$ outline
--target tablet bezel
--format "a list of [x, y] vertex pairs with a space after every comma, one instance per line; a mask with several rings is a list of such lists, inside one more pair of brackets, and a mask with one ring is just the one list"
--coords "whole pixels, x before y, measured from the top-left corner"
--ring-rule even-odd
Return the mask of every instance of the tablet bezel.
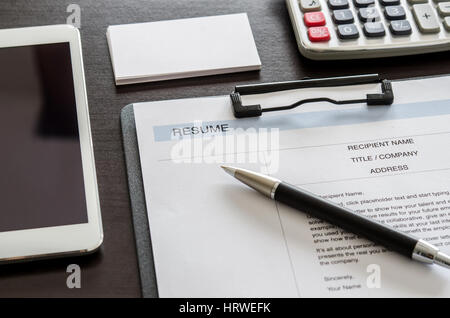
[[78, 29], [69, 25], [56, 25], [52, 26], [32, 27], [25, 28], [0, 30], [0, 49], [4, 48], [57, 43], [69, 43], [70, 47], [79, 132], [88, 219], [88, 223], [21, 230], [14, 231], [0, 232], [0, 262], [7, 262], [60, 256], [93, 252], [102, 244], [103, 234], [95, 164], [87, 98], [80, 37]]

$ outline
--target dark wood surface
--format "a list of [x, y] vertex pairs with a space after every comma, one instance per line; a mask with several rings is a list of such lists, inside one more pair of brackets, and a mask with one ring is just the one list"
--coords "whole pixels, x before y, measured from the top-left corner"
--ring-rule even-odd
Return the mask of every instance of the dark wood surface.
[[[388, 78], [399, 78], [450, 73], [450, 52], [417, 56], [367, 60], [316, 62], [303, 58], [298, 51], [284, 0], [97, 0], [68, 0], [64, 1], [48, 0], [33, 1], [29, 0], [0, 0], [0, 28], [22, 27], [65, 23], [68, 15], [66, 8], [71, 2], [81, 6], [81, 31], [85, 69], [101, 202], [105, 238], [100, 253], [85, 257], [0, 266], [0, 297], [140, 297], [140, 287], [133, 233], [119, 118], [121, 108], [130, 103], [154, 100], [224, 94], [231, 92], [235, 84], [299, 79], [303, 77], [318, 77], [377, 72]], [[247, 12], [263, 65], [262, 71], [127, 86], [117, 88], [114, 84], [113, 76], [105, 34], [108, 25], [234, 13]], [[82, 289], [67, 289], [66, 284], [66, 266], [73, 263], [80, 264], [82, 272]]]

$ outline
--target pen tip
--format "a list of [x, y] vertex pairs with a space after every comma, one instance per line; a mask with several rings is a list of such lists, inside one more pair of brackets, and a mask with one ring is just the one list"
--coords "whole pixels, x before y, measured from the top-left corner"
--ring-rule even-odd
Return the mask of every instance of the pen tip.
[[226, 166], [222, 165], [221, 167], [230, 175], [234, 177], [236, 169], [236, 168], [228, 166]]

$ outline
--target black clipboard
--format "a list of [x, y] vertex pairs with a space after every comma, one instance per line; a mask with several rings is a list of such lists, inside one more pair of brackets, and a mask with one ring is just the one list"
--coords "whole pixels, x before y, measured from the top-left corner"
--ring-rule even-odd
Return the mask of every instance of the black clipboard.
[[[140, 276], [142, 297], [146, 298], [154, 298], [158, 297], [158, 293], [154, 262], [146, 205], [144, 189], [143, 185], [140, 161], [133, 104], [124, 107], [121, 112], [121, 122], [128, 181], [132, 212], [132, 216]], [[435, 75], [401, 79], [394, 81], [417, 80], [436, 77], [445, 77], [449, 74], [443, 74], [441, 75]], [[267, 84], [257, 84], [257, 90], [259, 85], [265, 89]], [[246, 95], [245, 87], [242, 92]], [[253, 91], [254, 85], [249, 88]], [[284, 85], [281, 83], [275, 83], [278, 85]], [[243, 104], [242, 107], [248, 107]], [[253, 117], [251, 116], [242, 116], [245, 117]], [[295, 85], [299, 85], [296, 81]]]
[[158, 293], [154, 266], [152, 246], [151, 242], [143, 183], [136, 131], [136, 127], [133, 104], [123, 107], [121, 114], [121, 121], [123, 141], [125, 156], [130, 197], [132, 212], [132, 216], [140, 276], [142, 297], [146, 298], [154, 298], [158, 297]]

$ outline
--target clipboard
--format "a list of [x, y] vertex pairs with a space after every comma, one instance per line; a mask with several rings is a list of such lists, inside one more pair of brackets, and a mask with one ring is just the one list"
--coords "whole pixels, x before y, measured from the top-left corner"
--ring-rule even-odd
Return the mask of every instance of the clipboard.
[[[121, 122], [124, 150], [127, 170], [127, 174], [132, 212], [132, 216], [138, 261], [140, 276], [142, 297], [147, 298], [155, 298], [159, 296], [158, 293], [152, 246], [149, 227], [143, 183], [137, 137], [133, 103], [124, 107], [121, 112]], [[254, 92], [256, 85], [256, 90], [263, 89], [258, 93], [264, 93], [267, 88], [274, 92], [274, 86], [292, 85], [288, 84], [293, 82], [284, 82], [284, 83], [270, 83], [268, 87], [267, 84], [259, 84], [249, 86], [250, 91], [247, 91], [247, 87], [242, 88], [238, 87], [229, 97], [237, 91], [244, 95], [248, 93]], [[444, 77], [449, 75], [443, 74], [444, 75], [427, 76], [401, 79], [395, 81], [416, 80], [438, 77]], [[236, 118], [261, 116], [250, 111], [249, 116], [244, 116], [240, 117], [235, 115]], [[319, 80], [329, 80], [327, 79], [314, 80], [315, 86]], [[296, 81], [293, 85], [298, 86], [300, 81]], [[374, 74], [370, 75], [362, 75], [372, 77], [377, 75]], [[345, 84], [348, 85], [354, 85], [357, 83]], [[250, 107], [245, 105], [240, 105], [243, 107]], [[370, 80], [367, 77], [363, 80]]]
[[141, 288], [141, 293], [144, 298], [156, 298], [158, 295], [150, 234], [143, 183], [136, 131], [133, 103], [124, 107], [121, 112], [121, 122], [123, 142], [127, 170], [127, 174], [130, 197], [132, 212], [132, 216], [140, 276]]

